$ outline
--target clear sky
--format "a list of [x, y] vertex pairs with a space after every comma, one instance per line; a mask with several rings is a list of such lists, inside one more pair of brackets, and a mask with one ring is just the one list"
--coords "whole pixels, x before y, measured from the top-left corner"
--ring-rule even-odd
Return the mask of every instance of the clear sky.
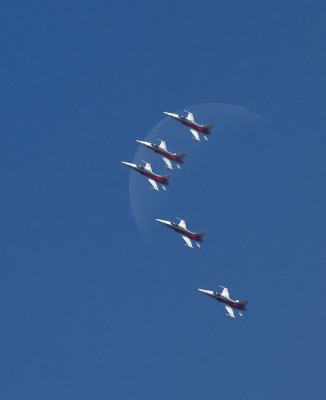
[[[325, 29], [326, 5], [321, 1], [103, 1], [3, 1], [0, 5], [0, 140], [0, 398], [4, 400], [111, 399], [182, 399], [221, 398], [251, 400], [326, 398], [325, 321], [325, 208], [326, 82]], [[185, 217], [190, 228], [209, 232], [201, 249], [189, 250], [175, 233], [154, 224], [143, 234], [148, 223], [136, 224], [131, 206], [136, 204], [140, 217], [146, 206], [129, 187], [133, 178], [120, 160], [133, 160], [137, 153], [136, 139], [144, 138], [164, 117], [161, 111], [175, 111], [205, 103], [229, 104], [251, 111], [264, 120], [263, 130], [235, 114], [237, 129], [225, 129], [223, 116], [217, 113], [212, 137], [208, 143], [194, 143], [186, 131], [169, 122], [169, 135], [179, 135], [172, 145], [188, 152], [184, 169], [175, 172], [167, 193], [155, 193], [139, 176], [139, 192], [155, 212], [156, 199], [166, 196], [158, 218]], [[218, 284], [227, 285], [233, 297], [250, 300], [245, 318], [227, 319], [223, 306], [198, 293], [196, 288], [216, 289]], [[153, 165], [160, 172], [168, 172], [157, 157]]]

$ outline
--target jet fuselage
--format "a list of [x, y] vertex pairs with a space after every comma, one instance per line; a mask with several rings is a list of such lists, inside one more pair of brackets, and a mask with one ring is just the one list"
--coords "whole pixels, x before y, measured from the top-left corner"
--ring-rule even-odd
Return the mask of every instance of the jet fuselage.
[[189, 120], [185, 117], [181, 115], [165, 112], [163, 113], [174, 119], [178, 121], [187, 127], [191, 129], [193, 129], [206, 135], [210, 135], [211, 134], [210, 129], [213, 126], [207, 126], [199, 124], [194, 121]]
[[182, 235], [187, 237], [192, 240], [199, 242], [203, 242], [203, 233], [200, 233], [192, 232], [187, 229], [181, 227], [177, 224], [173, 222], [156, 219], [159, 223], [160, 222], [167, 227]]
[[142, 144], [146, 147], [152, 150], [156, 153], [173, 161], [177, 163], [182, 164], [184, 163], [182, 156], [178, 154], [172, 153], [162, 148], [155, 144], [138, 140], [137, 141], [137, 142]]
[[165, 150], [154, 144], [152, 144], [153, 148], [153, 151], [171, 160], [180, 164], [183, 164], [183, 159], [178, 154], [170, 153], [170, 152]]
[[137, 172], [146, 177], [149, 179], [153, 179], [154, 181], [163, 185], [169, 185], [168, 177], [156, 174], [144, 168], [143, 166], [126, 162], [122, 162], [126, 165]]
[[246, 311], [246, 306], [247, 302], [245, 301], [237, 301], [221, 295], [220, 293], [213, 291], [201, 289], [197, 289], [201, 292], [213, 298], [219, 302], [238, 310]]
[[189, 128], [194, 129], [197, 131], [202, 133], [208, 135], [210, 134], [210, 130], [206, 126], [198, 124], [199, 123], [189, 121], [184, 117], [180, 115], [179, 114], [179, 119], [178, 119], [181, 123]]

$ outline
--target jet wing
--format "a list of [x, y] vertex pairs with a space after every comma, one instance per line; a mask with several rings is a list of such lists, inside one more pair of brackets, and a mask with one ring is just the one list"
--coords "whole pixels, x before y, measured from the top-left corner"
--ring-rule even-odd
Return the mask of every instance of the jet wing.
[[160, 143], [159, 147], [164, 150], [167, 151], [167, 149], [166, 142], [161, 140], [160, 139]]
[[191, 241], [188, 237], [184, 236], [182, 236], [182, 237], [186, 243], [187, 246], [193, 248], [192, 242]]
[[152, 172], [151, 164], [146, 162], [145, 163], [144, 169], [150, 172]]
[[152, 186], [153, 188], [154, 189], [158, 191], [159, 191], [159, 189], [156, 182], [152, 179], [148, 179], [148, 180]]
[[227, 313], [227, 315], [233, 318], [235, 318], [233, 310], [230, 306], [225, 306]]
[[228, 288], [226, 288], [222, 286], [219, 286], [223, 288], [222, 293], [221, 291], [221, 295], [227, 298], [231, 298], [229, 297], [229, 293]]
[[194, 122], [194, 117], [192, 113], [188, 111], [185, 110], [188, 114], [186, 118], [188, 120], [192, 122]]
[[194, 129], [190, 129], [190, 131], [192, 134], [195, 140], [200, 141], [200, 138], [198, 132]]
[[178, 222], [178, 226], [184, 229], [187, 229], [186, 224], [184, 220], [180, 219], [179, 224]]
[[167, 158], [165, 157], [163, 157], [163, 160], [167, 167], [168, 168], [172, 170], [173, 168], [171, 161]]

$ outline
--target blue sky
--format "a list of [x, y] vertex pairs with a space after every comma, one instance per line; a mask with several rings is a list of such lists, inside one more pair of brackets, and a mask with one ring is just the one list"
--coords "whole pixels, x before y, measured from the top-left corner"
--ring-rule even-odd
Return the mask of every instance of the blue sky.
[[[323, 2], [239, 1], [109, 2], [83, 1], [47, 2], [3, 1], [0, 6], [1, 53], [0, 68], [0, 124], [1, 128], [0, 165], [1, 204], [0, 253], [0, 398], [6, 400], [45, 399], [148, 399], [222, 397], [233, 399], [325, 398], [325, 222], [325, 63], [324, 43], [326, 7]], [[174, 173], [168, 193], [154, 193], [141, 178], [133, 178], [119, 161], [134, 159], [138, 148], [134, 140], [146, 137], [163, 118], [162, 111], [175, 111], [205, 103], [231, 104], [257, 114], [264, 122], [263, 127], [236, 115], [232, 129], [223, 128], [224, 117], [217, 112], [212, 139], [207, 143], [194, 143], [186, 131], [169, 122], [169, 135], [177, 135], [172, 145], [189, 152], [183, 169]], [[129, 191], [130, 179], [138, 183], [142, 201], [136, 204], [141, 212], [147, 203], [152, 213], [159, 203], [162, 218], [185, 217], [190, 228], [209, 231], [201, 250], [187, 249], [176, 235], [153, 223], [145, 236], [136, 224], [131, 208], [137, 194]], [[233, 297], [250, 300], [245, 319], [229, 320], [220, 305], [196, 292], [197, 287], [215, 289], [219, 283], [229, 286]], [[160, 160], [154, 159], [156, 169], [165, 172]]]

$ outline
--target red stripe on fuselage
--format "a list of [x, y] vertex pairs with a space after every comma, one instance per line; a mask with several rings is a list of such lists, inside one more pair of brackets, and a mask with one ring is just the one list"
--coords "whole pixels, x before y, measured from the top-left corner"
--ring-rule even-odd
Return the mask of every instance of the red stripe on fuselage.
[[203, 242], [203, 240], [202, 236], [195, 233], [184, 231], [180, 229], [177, 228], [179, 227], [174, 227], [175, 231], [180, 234], [187, 237], [192, 240], [200, 242]]
[[140, 173], [150, 179], [152, 179], [157, 182], [161, 184], [168, 185], [169, 183], [167, 178], [160, 176], [158, 176], [155, 174], [148, 172], [141, 171]]
[[208, 128], [204, 126], [202, 126], [186, 121], [181, 121], [182, 123], [183, 124], [188, 127], [197, 131], [208, 135], [210, 132]]
[[176, 162], [182, 163], [182, 159], [177, 155], [172, 154], [163, 150], [157, 149], [154, 150], [154, 151], [159, 154], [167, 158]]
[[242, 303], [238, 302], [234, 302], [230, 300], [224, 299], [216, 299], [220, 302], [224, 304], [228, 305], [233, 308], [235, 309], [244, 310], [245, 308], [245, 307]]

